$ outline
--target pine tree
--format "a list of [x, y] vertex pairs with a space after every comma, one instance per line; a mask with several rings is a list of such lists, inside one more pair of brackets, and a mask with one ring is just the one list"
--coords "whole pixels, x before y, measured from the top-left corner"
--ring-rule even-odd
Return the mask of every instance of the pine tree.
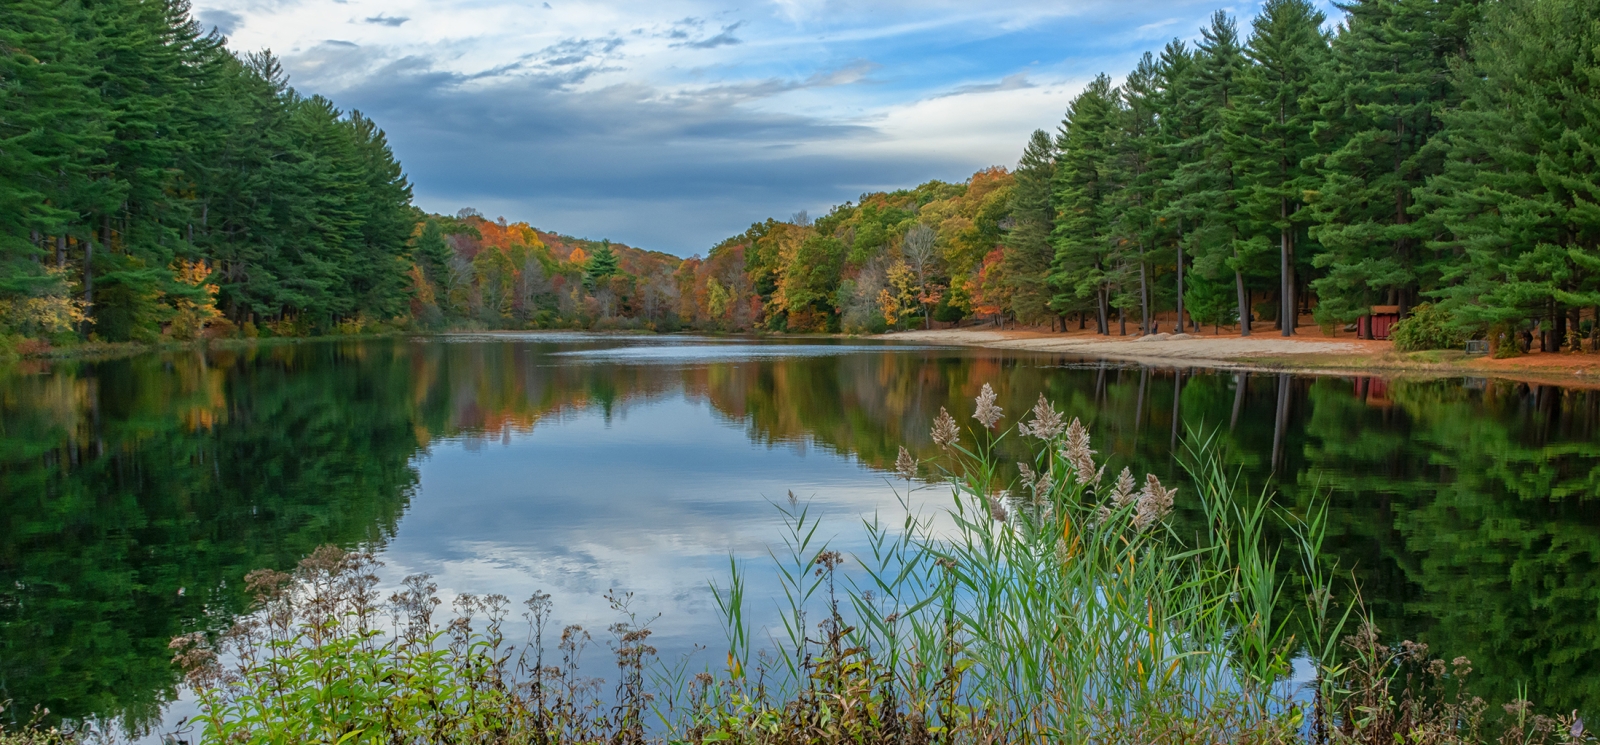
[[601, 243], [590, 256], [585, 270], [588, 280], [591, 284], [598, 283], [618, 272], [618, 259], [608, 240]]
[[1185, 332], [1185, 300], [1186, 248], [1189, 230], [1198, 223], [1198, 211], [1182, 192], [1183, 184], [1177, 179], [1181, 166], [1195, 159], [1202, 115], [1194, 85], [1195, 57], [1181, 40], [1173, 40], [1164, 47], [1156, 68], [1158, 139], [1151, 167], [1157, 186], [1152, 207], [1159, 227], [1158, 240], [1172, 251], [1175, 273], [1175, 302], [1178, 320], [1175, 330], [1180, 333]]
[[1157, 239], [1156, 213], [1157, 197], [1162, 175], [1155, 167], [1161, 151], [1160, 125], [1158, 119], [1159, 95], [1158, 87], [1159, 72], [1153, 55], [1146, 53], [1120, 88], [1121, 100], [1118, 135], [1115, 145], [1114, 174], [1112, 178], [1117, 187], [1111, 200], [1113, 238], [1117, 252], [1126, 257], [1121, 263], [1125, 266], [1136, 264], [1139, 290], [1140, 334], [1151, 334], [1152, 310], [1152, 251]]
[[1119, 123], [1118, 92], [1103, 73], [1072, 101], [1056, 142], [1058, 153], [1053, 189], [1053, 201], [1058, 218], [1052, 236], [1055, 252], [1048, 281], [1053, 290], [1051, 306], [1059, 315], [1091, 309], [1096, 313], [1098, 334], [1109, 335], [1112, 274], [1111, 198], [1116, 186], [1111, 182]]
[[1221, 10], [1213, 15], [1209, 26], [1202, 29], [1194, 75], [1194, 97], [1201, 114], [1197, 135], [1189, 145], [1193, 157], [1178, 168], [1171, 187], [1182, 194], [1182, 210], [1196, 216], [1196, 225], [1189, 235], [1197, 275], [1191, 283], [1196, 292], [1213, 298], [1219, 289], [1200, 286], [1221, 284], [1232, 274], [1241, 335], [1249, 336], [1251, 315], [1245, 274], [1255, 269], [1265, 248], [1263, 242], [1252, 239], [1252, 228], [1237, 207], [1246, 190], [1237, 172], [1243, 156], [1240, 151], [1240, 130], [1246, 121], [1239, 110], [1243, 103], [1243, 79], [1248, 62], [1239, 44], [1235, 22]]
[[1443, 254], [1462, 257], [1444, 272], [1445, 286], [1435, 293], [1463, 324], [1479, 332], [1539, 317], [1547, 318], [1545, 348], [1552, 350], [1561, 344], [1560, 332], [1579, 307], [1600, 306], [1600, 104], [1600, 7], [1583, 0], [1510, 0], [1489, 9], [1472, 48], [1473, 62], [1458, 69], [1455, 81], [1466, 96], [1460, 109], [1446, 112], [1442, 145], [1448, 147], [1446, 171], [1417, 193], [1432, 220], [1449, 232], [1432, 246]]
[[[92, 69], [89, 45], [80, 38], [79, 28], [87, 19], [80, 7], [42, 0], [18, 0], [7, 5], [5, 23], [0, 23], [0, 294], [64, 294], [64, 276], [46, 270], [64, 268], [67, 231], [79, 225], [79, 204], [89, 190], [90, 171], [86, 158], [97, 156], [106, 143], [101, 100], [89, 81]], [[54, 252], [55, 260], [45, 261]]]
[[1011, 196], [1010, 212], [1013, 225], [1004, 240], [1004, 273], [1012, 289], [1011, 305], [1017, 317], [1025, 322], [1035, 322], [1051, 314], [1052, 291], [1046, 280], [1055, 252], [1051, 239], [1055, 215], [1051, 200], [1055, 167], [1055, 148], [1049, 134], [1037, 129], [1031, 137], [1015, 171], [1016, 187]]
[[1324, 153], [1313, 159], [1320, 181], [1311, 203], [1314, 224], [1309, 235], [1322, 245], [1314, 263], [1324, 274], [1312, 283], [1319, 299], [1318, 317], [1325, 322], [1354, 320], [1375, 303], [1398, 304], [1403, 310], [1438, 283], [1442, 269], [1423, 249], [1423, 243], [1438, 232], [1439, 227], [1419, 218], [1412, 198], [1415, 190], [1444, 169], [1444, 149], [1427, 147], [1444, 127], [1443, 113], [1460, 101], [1457, 87], [1449, 73], [1452, 63], [1464, 60], [1469, 29], [1477, 13], [1477, 0], [1356, 0], [1345, 7], [1347, 19], [1332, 43], [1331, 64], [1313, 93], [1321, 102], [1320, 120], [1313, 131]]
[[1245, 193], [1239, 207], [1253, 222], [1275, 231], [1279, 248], [1279, 325], [1283, 336], [1292, 336], [1298, 315], [1295, 272], [1297, 242], [1306, 221], [1301, 212], [1304, 192], [1314, 186], [1313, 174], [1302, 164], [1318, 152], [1311, 134], [1317, 113], [1310, 95], [1313, 82], [1326, 65], [1327, 40], [1320, 28], [1326, 17], [1304, 0], [1268, 0], [1254, 22], [1247, 53], [1252, 63], [1243, 79], [1247, 104], [1236, 108], [1241, 123], [1238, 147], [1247, 158], [1238, 165]]

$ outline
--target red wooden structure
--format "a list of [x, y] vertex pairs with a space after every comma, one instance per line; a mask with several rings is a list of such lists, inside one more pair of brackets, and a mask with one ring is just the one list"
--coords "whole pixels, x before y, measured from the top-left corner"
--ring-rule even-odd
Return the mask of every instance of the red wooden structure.
[[1399, 320], [1399, 306], [1371, 306], [1369, 314], [1361, 317], [1359, 321], [1359, 337], [1369, 339], [1388, 339], [1392, 328]]

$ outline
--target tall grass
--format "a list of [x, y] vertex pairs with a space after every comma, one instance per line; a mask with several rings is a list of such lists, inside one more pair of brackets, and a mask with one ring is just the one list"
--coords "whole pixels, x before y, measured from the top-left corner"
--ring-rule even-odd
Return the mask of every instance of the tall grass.
[[[899, 521], [867, 520], [865, 551], [846, 556], [821, 540], [818, 519], [797, 499], [779, 505], [787, 530], [773, 555], [785, 608], [775, 628], [752, 628], [745, 569], [731, 561], [727, 582], [711, 586], [727, 633], [715, 666], [695, 673], [657, 663], [648, 628], [623, 594], [607, 596], [619, 617], [607, 642], [617, 669], [609, 694], [582, 670], [591, 635], [577, 625], [555, 630], [549, 596], [538, 593], [523, 605], [529, 637], [513, 646], [503, 633], [511, 605], [504, 596], [462, 597], [447, 621], [427, 577], [414, 577], [380, 603], [372, 556], [324, 548], [305, 560], [293, 575], [262, 571], [248, 578], [261, 610], [219, 638], [181, 637], [172, 644], [202, 710], [185, 735], [209, 743], [751, 743], [966, 743], [1591, 742], [1580, 719], [1533, 716], [1526, 701], [1508, 703], [1499, 716], [1465, 690], [1471, 662], [1433, 660], [1422, 645], [1383, 646], [1322, 551], [1325, 506], [1296, 515], [1265, 492], [1246, 493], [1210, 440], [1195, 435], [1182, 461], [1189, 477], [1182, 491], [1099, 461], [1081, 422], [1066, 422], [1043, 397], [1024, 421], [1009, 425], [986, 384], [966, 428], [943, 409], [932, 430], [943, 455], [933, 463], [917, 463], [903, 450], [895, 468], [906, 484]], [[928, 515], [909, 507], [919, 479], [949, 488], [949, 505]], [[1012, 470], [995, 461], [1003, 439], [1024, 438], [1032, 455]], [[1170, 520], [1175, 504], [1200, 517], [1181, 530]]]
[[[868, 551], [853, 558], [859, 570], [845, 573], [841, 557], [814, 542], [816, 522], [802, 506], [785, 508], [788, 552], [777, 557], [789, 608], [773, 663], [750, 660], [739, 582], [717, 593], [730, 627], [729, 671], [703, 702], [691, 734], [753, 742], [818, 742], [834, 731], [856, 740], [889, 736], [906, 741], [1277, 741], [1295, 738], [1307, 722], [1306, 698], [1288, 682], [1292, 658], [1303, 646], [1291, 628], [1337, 635], [1339, 623], [1317, 551], [1320, 527], [1275, 508], [1268, 494], [1244, 500], [1204, 441], [1190, 451], [1190, 472], [1206, 522], [1200, 534], [1181, 537], [1166, 520], [1178, 495], [1153, 476], [1106, 478], [1080, 422], [1065, 423], [1042, 398], [1029, 422], [1007, 431], [986, 387], [966, 439], [944, 411], [934, 432], [945, 456], [930, 467], [954, 489], [944, 520], [924, 520], [907, 509], [899, 525], [868, 522]], [[1265, 535], [1269, 519], [1289, 520], [1317, 573], [1290, 574]], [[1007, 436], [1027, 437], [1036, 445], [1017, 482], [1006, 481], [992, 455]], [[1295, 620], [1278, 612], [1288, 595], [1325, 599]]]

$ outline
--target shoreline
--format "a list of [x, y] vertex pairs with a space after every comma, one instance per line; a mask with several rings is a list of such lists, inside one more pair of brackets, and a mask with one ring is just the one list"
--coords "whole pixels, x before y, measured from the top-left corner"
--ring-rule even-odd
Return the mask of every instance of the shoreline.
[[[1600, 389], [1600, 353], [1534, 353], [1500, 360], [1453, 350], [1397, 352], [1389, 341], [1321, 336], [1318, 328], [1302, 326], [1297, 336], [1285, 338], [1265, 328], [1246, 338], [1229, 332], [1192, 334], [1187, 338], [1141, 338], [1132, 333], [1127, 336], [1100, 336], [1091, 331], [1052, 332], [1037, 328], [1003, 329], [980, 327], [904, 331], [862, 336], [835, 334], [754, 334], [758, 338], [849, 338], [1060, 355], [1091, 361], [1099, 360], [1167, 367], [1188, 367], [1249, 372], [1430, 378], [1453, 377], [1486, 377], [1583, 389]], [[401, 336], [510, 335], [529, 331], [502, 330], [398, 331], [352, 335], [208, 339], [186, 342], [81, 344], [0, 361], [4, 364], [109, 360], [156, 352], [240, 350], [311, 342], [350, 341]], [[621, 336], [656, 335], [638, 330], [541, 329], [542, 333], [565, 332]], [[713, 336], [745, 336], [700, 332]]]
[[872, 335], [871, 339], [1066, 355], [1085, 359], [1256, 372], [1285, 372], [1320, 375], [1370, 374], [1384, 376], [1434, 377], [1488, 377], [1580, 388], [1600, 388], [1600, 354], [1536, 353], [1501, 360], [1452, 350], [1398, 352], [1389, 341], [1321, 336], [1316, 327], [1302, 327], [1298, 336], [1285, 338], [1268, 328], [1249, 337], [1208, 333], [1182, 338], [1101, 336], [1089, 331], [1051, 332], [1035, 329], [980, 328], [918, 330]]

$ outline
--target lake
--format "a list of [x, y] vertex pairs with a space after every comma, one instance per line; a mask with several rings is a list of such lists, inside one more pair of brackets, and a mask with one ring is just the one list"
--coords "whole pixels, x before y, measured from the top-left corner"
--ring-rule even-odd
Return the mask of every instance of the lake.
[[[808, 502], [844, 551], [863, 545], [860, 521], [876, 513], [898, 520], [903, 495], [920, 511], [948, 503], [949, 491], [926, 483], [911, 493], [889, 473], [900, 446], [933, 462], [929, 424], [942, 405], [965, 422], [980, 386], [992, 384], [1011, 423], [1042, 394], [1091, 427], [1096, 450], [1113, 465], [1182, 482], [1175, 453], [1192, 431], [1211, 434], [1254, 489], [1271, 484], [1291, 510], [1331, 499], [1329, 545], [1386, 638], [1424, 640], [1437, 655], [1472, 659], [1477, 692], [1493, 702], [1510, 700], [1522, 685], [1543, 711], [1600, 711], [1600, 392], [1497, 380], [1311, 376], [1153, 367], [1023, 353], [840, 341], [547, 334], [312, 342], [145, 355], [99, 362], [24, 363], [0, 374], [0, 695], [13, 721], [42, 705], [55, 717], [158, 721], [179, 690], [166, 642], [179, 633], [223, 627], [249, 608], [241, 577], [256, 567], [286, 569], [322, 543], [374, 550], [391, 585], [407, 574], [431, 573], [446, 600], [460, 593], [552, 594], [559, 623], [583, 623], [600, 640], [615, 617], [602, 597], [608, 590], [634, 592], [633, 607], [651, 616], [663, 661], [724, 644], [708, 582], [726, 582], [730, 558], [752, 568], [751, 598], [776, 594], [763, 568], [782, 542], [781, 504]], [[599, 675], [610, 666], [603, 646], [590, 654]], [[1199, 514], [1179, 495], [1177, 521]]]

